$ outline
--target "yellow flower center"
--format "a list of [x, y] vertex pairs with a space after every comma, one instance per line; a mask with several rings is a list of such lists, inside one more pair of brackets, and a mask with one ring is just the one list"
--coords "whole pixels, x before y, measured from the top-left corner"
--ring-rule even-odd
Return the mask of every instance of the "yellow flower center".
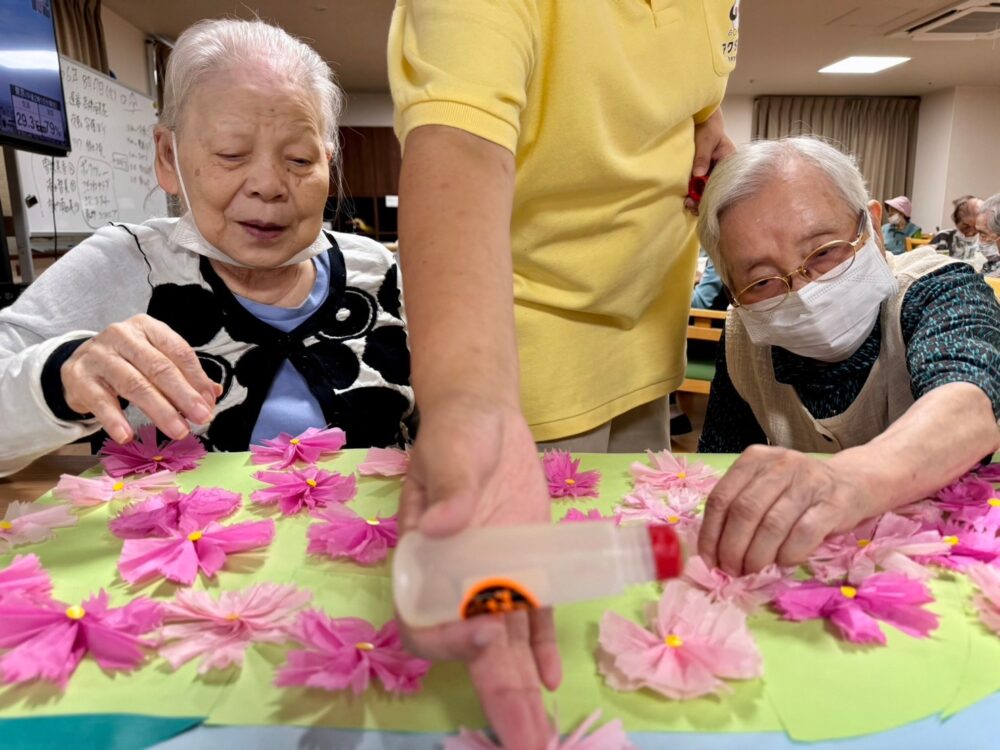
[[682, 480], [686, 479], [687, 473], [682, 471], [682, 472], [677, 473], [677, 478]]
[[14, 525], [10, 521], [4, 520], [0, 520], [0, 530], [8, 531], [12, 529]]
[[361, 651], [368, 652], [375, 650], [374, 644], [367, 642], [360, 642], [355, 644], [357, 649]]
[[956, 546], [959, 542], [958, 536], [950, 535], [942, 538], [942, 541], [952, 546]]
[[114, 484], [112, 488], [113, 492], [119, 492], [123, 490], [125, 486], [124, 482], [119, 481]]
[[187, 538], [191, 541], [195, 542], [201, 539], [203, 535], [203, 531], [194, 531], [190, 533]]
[[380, 525], [380, 519], [376, 518], [370, 518], [366, 519], [366, 521], [369, 525], [376, 526]]
[[306, 482], [307, 485], [313, 488], [314, 488], [318, 485], [317, 484], [316, 480], [312, 479], [307, 479]]
[[224, 619], [232, 622], [240, 620], [240, 615], [237, 613], [228, 613]]
[[668, 634], [664, 639], [664, 644], [672, 648], [680, 648], [683, 644], [683, 640], [678, 636], [674, 634]]
[[1000, 507], [1000, 498], [996, 497], [995, 497], [988, 499], [988, 504], [993, 507]]
[[153, 462], [160, 462], [164, 460], [164, 456], [162, 455], [157, 455], [152, 457]]
[[855, 587], [848, 585], [844, 585], [840, 587], [840, 593], [846, 598], [850, 599], [854, 599], [857, 595], [857, 590]]
[[86, 613], [83, 607], [78, 605], [69, 606], [65, 611], [65, 615], [72, 620], [79, 620], [83, 619]]
[[293, 438], [289, 441], [291, 445], [297, 445], [301, 442], [299, 438]]
[[860, 548], [865, 548], [871, 544], [871, 539], [859, 539], [857, 542], [857, 546]]
[[564, 481], [566, 485], [572, 486], [576, 484], [576, 480], [572, 478], [566, 478]]
[[676, 524], [680, 522], [680, 517], [676, 515], [672, 515], [667, 518], [668, 523], [672, 524]]

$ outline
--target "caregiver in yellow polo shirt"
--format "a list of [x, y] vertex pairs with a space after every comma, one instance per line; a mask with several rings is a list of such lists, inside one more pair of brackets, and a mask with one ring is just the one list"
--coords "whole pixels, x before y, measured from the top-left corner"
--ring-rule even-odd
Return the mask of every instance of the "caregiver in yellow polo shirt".
[[[693, 220], [684, 210], [689, 178], [731, 150], [718, 109], [738, 48], [739, 2], [728, 0], [398, 0], [389, 36], [389, 69], [397, 129], [404, 151], [400, 191], [400, 247], [413, 362], [412, 378], [422, 419], [403, 499], [404, 523], [441, 536], [471, 525], [548, 521], [550, 507], [534, 441], [599, 452], [667, 448], [665, 396], [683, 380], [685, 331], [697, 250]], [[552, 689], [561, 677], [550, 614], [533, 613], [408, 634], [413, 645], [431, 656], [466, 658], [488, 715], [508, 747], [537, 748], [545, 724], [538, 679]]]

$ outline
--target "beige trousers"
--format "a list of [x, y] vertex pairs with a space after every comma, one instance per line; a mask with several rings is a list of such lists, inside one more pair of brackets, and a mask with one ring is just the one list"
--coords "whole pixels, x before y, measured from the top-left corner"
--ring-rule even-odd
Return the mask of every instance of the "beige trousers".
[[539, 450], [559, 449], [574, 452], [605, 453], [638, 453], [648, 450], [658, 451], [670, 448], [668, 397], [665, 396], [621, 414], [608, 422], [584, 433], [553, 441], [539, 442], [537, 446]]

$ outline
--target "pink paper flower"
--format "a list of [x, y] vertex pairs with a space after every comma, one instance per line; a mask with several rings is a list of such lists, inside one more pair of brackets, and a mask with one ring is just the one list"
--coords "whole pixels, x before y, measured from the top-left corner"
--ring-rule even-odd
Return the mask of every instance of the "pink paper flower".
[[123, 579], [133, 585], [162, 577], [179, 584], [190, 585], [195, 581], [199, 570], [208, 577], [213, 577], [225, 564], [227, 555], [261, 548], [271, 543], [275, 532], [274, 520], [244, 522], [225, 526], [210, 521], [205, 527], [188, 518], [182, 518], [178, 528], [164, 538], [126, 539], [118, 563], [118, 569]]
[[776, 565], [769, 565], [759, 573], [735, 577], [717, 568], [710, 569], [700, 556], [695, 555], [689, 558], [685, 564], [682, 580], [707, 594], [711, 601], [726, 601], [730, 602], [749, 615], [774, 598], [790, 581], [792, 570], [784, 571]]
[[410, 456], [408, 451], [395, 448], [370, 448], [363, 461], [357, 468], [358, 473], [364, 476], [375, 476], [390, 477], [405, 476], [409, 467]]
[[[634, 750], [635, 747], [628, 738], [619, 719], [612, 720], [589, 735], [586, 734], [600, 718], [602, 711], [597, 709], [581, 723], [577, 729], [564, 740], [560, 739], [557, 730], [553, 729], [553, 735], [546, 744], [546, 750]], [[503, 750], [496, 744], [481, 731], [472, 731], [462, 728], [458, 736], [444, 739], [443, 750]]]
[[388, 549], [396, 546], [398, 539], [397, 516], [364, 518], [344, 505], [334, 505], [311, 513], [312, 517], [324, 522], [310, 526], [307, 533], [309, 541], [307, 551], [311, 554], [327, 555], [332, 558], [349, 557], [363, 564], [370, 564], [383, 560], [387, 555]]
[[193, 433], [178, 441], [165, 440], [161, 443], [157, 442], [156, 429], [154, 425], [146, 425], [139, 428], [135, 439], [127, 444], [120, 445], [108, 437], [100, 451], [102, 457], [101, 461], [107, 474], [112, 477], [120, 477], [132, 474], [152, 474], [165, 470], [175, 472], [181, 472], [193, 469], [197, 466], [198, 461], [206, 455], [206, 451], [200, 440]]
[[263, 441], [263, 445], [250, 445], [252, 464], [270, 464], [272, 469], [285, 469], [299, 462], [314, 464], [321, 458], [338, 452], [346, 444], [346, 436], [342, 429], [336, 428], [325, 429], [309, 428], [302, 433], [294, 437], [287, 433], [281, 432], [277, 438]]
[[15, 600], [38, 603], [46, 602], [50, 599], [52, 588], [51, 579], [42, 567], [37, 556], [33, 554], [15, 557], [11, 564], [0, 571], [0, 602], [8, 602]]
[[995, 493], [991, 484], [968, 475], [940, 490], [936, 496], [939, 504], [944, 510], [954, 512], [966, 510], [971, 506], [983, 507]]
[[697, 513], [703, 496], [692, 490], [679, 488], [667, 494], [661, 495], [648, 486], [637, 486], [631, 494], [625, 496], [615, 512], [615, 518], [619, 525], [625, 522], [643, 522], [649, 524], [673, 525], [685, 544], [692, 547], [700, 530], [702, 519]]
[[89, 652], [103, 670], [128, 672], [138, 667], [145, 658], [145, 649], [153, 644], [138, 637], [158, 627], [162, 617], [161, 605], [148, 599], [138, 597], [122, 608], [108, 608], [108, 595], [102, 589], [98, 594], [79, 605], [70, 606], [51, 600], [42, 604], [11, 602], [0, 604], [0, 649], [9, 649], [0, 659], [0, 671], [6, 684], [19, 683], [39, 679], [53, 682], [64, 688], [85, 654]]
[[54, 529], [75, 525], [78, 520], [67, 505], [53, 505], [49, 506], [17, 501], [10, 503], [3, 518], [0, 522], [0, 552], [5, 552], [16, 546], [36, 543], [52, 538]]
[[952, 570], [963, 570], [976, 563], [991, 563], [1000, 557], [1000, 539], [993, 530], [980, 530], [963, 524], [950, 521], [941, 526], [942, 540], [950, 546], [950, 553], [919, 558], [918, 562], [934, 564]]
[[780, 592], [773, 602], [786, 619], [796, 621], [821, 618], [828, 619], [845, 639], [853, 642], [885, 644], [886, 640], [878, 622], [885, 622], [913, 637], [922, 638], [938, 627], [938, 617], [922, 607], [934, 600], [926, 584], [895, 573], [878, 573], [867, 578], [856, 586], [831, 584], [809, 581]]
[[592, 509], [585, 513], [580, 510], [575, 508], [570, 508], [560, 521], [560, 523], [573, 522], [600, 521], [611, 520], [612, 517], [603, 516], [598, 509]]
[[709, 597], [678, 580], [665, 585], [663, 594], [651, 617], [651, 632], [612, 612], [606, 612], [600, 622], [598, 668], [612, 688], [623, 692], [648, 688], [677, 701], [723, 692], [728, 689], [722, 679], [753, 679], [763, 674], [762, 658], [746, 625], [746, 615], [731, 602], [711, 602]]
[[162, 635], [167, 644], [162, 646], [159, 652], [175, 670], [192, 659], [202, 657], [198, 670], [199, 674], [233, 665], [241, 668], [246, 650], [254, 643], [285, 643], [289, 636], [288, 630], [294, 623], [296, 611], [310, 601], [311, 593], [292, 586], [260, 583], [239, 591], [222, 591], [216, 600], [208, 592], [188, 590], [178, 592], [174, 601], [164, 605], [164, 625]]
[[651, 466], [637, 462], [631, 464], [631, 471], [636, 487], [646, 486], [661, 491], [683, 488], [705, 495], [710, 492], [718, 481], [717, 474], [710, 468], [701, 462], [690, 462], [682, 457], [676, 457], [668, 449], [657, 453], [647, 450]]
[[357, 494], [357, 484], [354, 475], [345, 476], [335, 472], [325, 471], [314, 466], [310, 466], [300, 470], [292, 470], [287, 472], [265, 471], [258, 472], [253, 476], [258, 480], [272, 485], [272, 487], [253, 492], [250, 499], [261, 505], [279, 504], [282, 514], [286, 516], [294, 515], [305, 508], [312, 509], [325, 507], [328, 503], [344, 503], [350, 500]]
[[975, 471], [976, 476], [981, 480], [996, 483], [1000, 483], [1000, 463], [990, 463], [978, 467]]
[[925, 499], [896, 508], [893, 512], [902, 517], [918, 521], [924, 529], [938, 529], [944, 521], [946, 511], [942, 508], [937, 500]]
[[299, 615], [291, 632], [292, 638], [307, 648], [289, 651], [286, 664], [277, 673], [275, 684], [280, 687], [299, 686], [335, 691], [350, 688], [356, 696], [367, 688], [372, 677], [377, 677], [388, 693], [415, 693], [421, 686], [421, 680], [430, 667], [430, 662], [413, 656], [404, 650], [396, 621], [389, 621], [378, 631], [367, 621], [353, 617], [331, 618], [319, 611], [309, 610]]
[[1000, 635], [1000, 569], [989, 565], [981, 564], [970, 565], [966, 572], [970, 579], [981, 591], [974, 596], [974, 603], [979, 612], [979, 616], [984, 625]]
[[551, 498], [580, 497], [598, 497], [598, 487], [601, 476], [600, 471], [579, 471], [581, 459], [573, 459], [568, 451], [554, 450], [545, 453], [542, 460]]
[[133, 501], [142, 500], [174, 486], [175, 474], [169, 471], [160, 471], [153, 474], [127, 479], [104, 475], [92, 478], [63, 474], [53, 491], [53, 495], [56, 499], [67, 501], [76, 506], [94, 506], [116, 501]]
[[108, 524], [113, 534], [123, 539], [139, 539], [149, 537], [166, 537], [179, 528], [182, 519], [187, 519], [198, 527], [229, 517], [241, 506], [240, 495], [223, 489], [198, 487], [189, 493], [183, 493], [176, 488], [171, 488], [158, 495], [126, 508]]

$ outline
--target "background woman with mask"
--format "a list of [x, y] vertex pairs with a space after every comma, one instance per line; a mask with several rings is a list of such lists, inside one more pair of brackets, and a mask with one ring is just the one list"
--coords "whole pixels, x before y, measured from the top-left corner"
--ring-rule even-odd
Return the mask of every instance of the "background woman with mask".
[[330, 424], [346, 430], [349, 446], [391, 445], [403, 439], [403, 420], [412, 408], [408, 353], [393, 256], [372, 240], [322, 231], [323, 211], [337, 172], [337, 121], [342, 97], [325, 62], [308, 46], [264, 22], [202, 21], [180, 35], [167, 67], [163, 111], [155, 133], [158, 183], [170, 194], [182, 196], [183, 217], [104, 227], [67, 254], [0, 315], [0, 475], [10, 473], [44, 453], [103, 428], [116, 442], [129, 442], [139, 424], [151, 422], [175, 440], [194, 429], [211, 450], [246, 450], [249, 442]]
[[975, 226], [978, 232], [978, 239], [975, 250], [987, 260], [981, 270], [984, 276], [992, 278], [1000, 278], [1000, 248], [998, 244], [1000, 240], [1000, 192], [985, 200], [981, 206], [976, 221]]
[[886, 209], [886, 222], [882, 227], [882, 234], [885, 250], [896, 255], [901, 254], [906, 251], [905, 239], [922, 234], [920, 227], [911, 222], [912, 209], [910, 200], [904, 195], [885, 201]]
[[[772, 562], [787, 565], [802, 562], [828, 534], [849, 530], [863, 520], [931, 494], [1000, 448], [1000, 309], [991, 290], [968, 264], [942, 257], [928, 247], [898, 257], [885, 255], [878, 230], [882, 206], [868, 197], [864, 182], [853, 161], [822, 141], [805, 138], [750, 143], [717, 167], [700, 206], [699, 234], [733, 300], [710, 398], [699, 451], [743, 453], [709, 497], [698, 549], [703, 556], [733, 573], [755, 571]], [[826, 461], [809, 453], [835, 453]]]

